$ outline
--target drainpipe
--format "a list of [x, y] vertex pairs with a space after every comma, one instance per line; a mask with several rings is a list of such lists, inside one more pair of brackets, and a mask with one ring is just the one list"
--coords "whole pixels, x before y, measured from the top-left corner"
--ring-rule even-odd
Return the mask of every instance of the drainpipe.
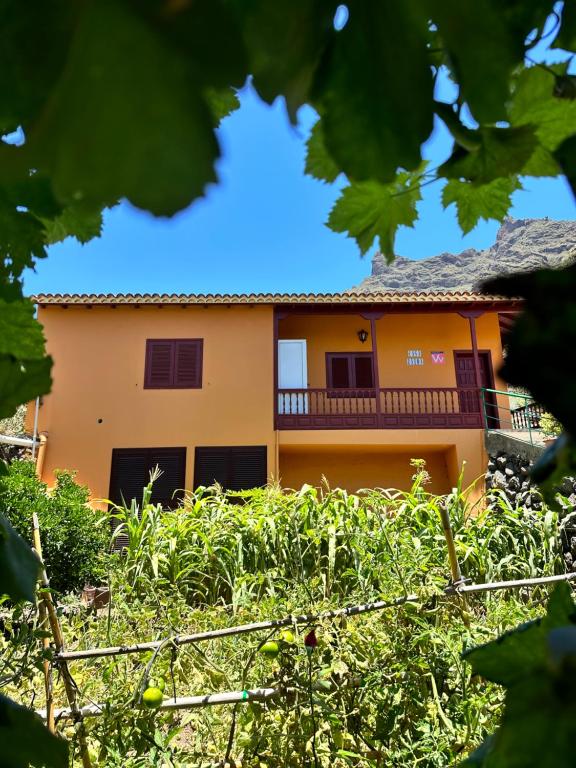
[[35, 410], [33, 432], [32, 459], [33, 461], [36, 457], [36, 447], [38, 432], [39, 405], [40, 407], [39, 397], [37, 397], [35, 403]]
[[39, 443], [38, 454], [36, 462], [36, 473], [39, 479], [43, 478], [42, 477], [43, 469], [45, 457], [48, 434], [42, 431], [39, 436]]

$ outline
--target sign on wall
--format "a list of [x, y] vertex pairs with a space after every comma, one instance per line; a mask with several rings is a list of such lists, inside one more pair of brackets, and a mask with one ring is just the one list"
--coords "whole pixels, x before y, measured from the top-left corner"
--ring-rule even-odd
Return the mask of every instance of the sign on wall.
[[407, 366], [420, 366], [424, 364], [424, 360], [423, 358], [422, 351], [418, 349], [411, 349], [407, 351]]
[[445, 362], [445, 353], [442, 351], [432, 351], [431, 354], [431, 359], [433, 364], [444, 364]]

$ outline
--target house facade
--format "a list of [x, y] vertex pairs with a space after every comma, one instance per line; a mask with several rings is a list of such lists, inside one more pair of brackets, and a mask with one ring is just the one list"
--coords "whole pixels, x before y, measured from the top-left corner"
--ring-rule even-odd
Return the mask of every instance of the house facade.
[[[504, 390], [497, 374], [502, 354], [501, 327], [519, 308], [519, 302], [471, 293], [386, 293], [375, 294], [269, 295], [47, 295], [34, 297], [54, 364], [52, 393], [42, 399], [35, 420], [43, 441], [38, 470], [50, 486], [56, 469], [76, 470], [78, 480], [90, 487], [94, 501], [138, 497], [151, 469], [157, 465], [164, 471], [156, 486], [156, 499], [168, 505], [177, 491], [218, 482], [230, 489], [250, 488], [274, 480], [289, 488], [327, 483], [353, 491], [368, 487], [408, 488], [413, 472], [410, 459], [425, 458], [433, 492], [445, 492], [454, 486], [465, 460], [465, 480], [471, 483], [485, 472], [484, 419], [486, 408], [494, 422], [504, 394], [482, 394], [479, 389]], [[28, 428], [33, 429], [34, 406], [29, 409]]]

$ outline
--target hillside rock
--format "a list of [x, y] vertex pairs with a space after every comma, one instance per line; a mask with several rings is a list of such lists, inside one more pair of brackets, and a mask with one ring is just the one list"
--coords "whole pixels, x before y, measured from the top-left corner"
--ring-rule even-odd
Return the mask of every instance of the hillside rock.
[[495, 244], [486, 250], [467, 249], [458, 254], [443, 253], [429, 258], [418, 260], [398, 256], [393, 264], [388, 266], [380, 253], [375, 254], [372, 261], [372, 274], [359, 285], [350, 290], [357, 292], [390, 290], [397, 291], [467, 291], [476, 289], [486, 279], [499, 274], [517, 271], [529, 271], [544, 267], [559, 267], [576, 258], [576, 221], [559, 221], [548, 219], [515, 219], [507, 218], [498, 230]]

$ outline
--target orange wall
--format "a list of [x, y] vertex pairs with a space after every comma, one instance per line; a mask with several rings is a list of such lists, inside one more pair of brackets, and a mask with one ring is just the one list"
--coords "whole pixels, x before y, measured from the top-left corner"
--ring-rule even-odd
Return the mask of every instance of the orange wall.
[[[54, 387], [40, 409], [39, 431], [49, 433], [42, 478], [51, 484], [55, 468], [77, 469], [79, 481], [88, 485], [97, 499], [108, 495], [112, 448], [187, 447], [186, 486], [193, 486], [194, 447], [213, 445], [267, 445], [269, 475], [275, 475], [278, 459], [284, 484], [317, 483], [322, 472], [334, 483], [350, 488], [373, 483], [380, 485], [409, 485], [409, 458], [427, 457], [436, 487], [443, 490], [454, 485], [462, 460], [468, 460], [467, 482], [477, 478], [484, 470], [483, 434], [481, 430], [309, 430], [273, 432], [273, 315], [271, 306], [149, 307], [68, 307], [40, 307], [39, 318], [44, 325], [50, 354], [54, 357]], [[390, 315], [378, 320], [378, 343], [381, 386], [455, 386], [452, 349], [470, 349], [468, 321], [450, 314]], [[280, 321], [280, 338], [308, 338], [309, 387], [325, 387], [325, 351], [370, 351], [371, 339], [361, 345], [355, 332], [370, 325], [358, 316], [298, 316]], [[203, 385], [199, 390], [143, 390], [146, 338], [199, 338], [204, 338]], [[491, 349], [495, 369], [501, 356], [497, 315], [485, 315], [477, 321], [480, 349]], [[406, 366], [406, 351], [413, 348], [423, 350], [424, 366]], [[445, 365], [431, 365], [429, 352], [443, 350], [446, 354]]]
[[[373, 485], [406, 488], [406, 463], [412, 458], [423, 458], [427, 460], [432, 455], [431, 462], [438, 462], [438, 456], [442, 454], [442, 470], [438, 472], [438, 464], [430, 464], [436, 471], [429, 470], [433, 477], [433, 489], [440, 488], [443, 492], [456, 486], [464, 464], [464, 487], [475, 485], [474, 496], [480, 491], [487, 458], [484, 446], [484, 431], [477, 429], [428, 429], [380, 430], [376, 429], [352, 430], [292, 430], [279, 432], [279, 463], [282, 483], [287, 485], [318, 484], [320, 476], [318, 472], [321, 467], [313, 460], [315, 455], [324, 456], [334, 451], [343, 458], [332, 471], [333, 485], [341, 484], [350, 489], [356, 482], [346, 464], [349, 456], [354, 458], [354, 465], [360, 468], [363, 461], [367, 462], [367, 471], [373, 479]], [[382, 462], [375, 464], [374, 455], [387, 453], [388, 470], [384, 471]], [[307, 458], [302, 460], [292, 458], [298, 454]], [[400, 458], [395, 464], [392, 455]]]
[[[380, 387], [455, 387], [456, 383], [453, 350], [471, 350], [469, 321], [456, 314], [440, 313], [422, 314], [388, 314], [376, 322]], [[307, 339], [309, 387], [327, 387], [325, 352], [370, 352], [373, 344], [370, 335], [364, 345], [358, 340], [357, 331], [361, 329], [370, 330], [370, 323], [358, 315], [340, 316], [293, 316], [280, 321], [278, 336], [282, 339]], [[490, 350], [495, 374], [501, 359], [501, 345], [497, 313], [483, 315], [476, 320], [478, 344], [481, 350]], [[418, 349], [422, 351], [424, 362], [423, 366], [407, 366], [408, 349]], [[441, 365], [431, 364], [431, 351], [445, 351], [445, 363]], [[497, 380], [497, 389], [502, 388], [502, 382]]]
[[331, 488], [341, 487], [353, 493], [363, 488], [379, 488], [408, 489], [411, 485], [415, 469], [409, 464], [412, 458], [425, 458], [426, 468], [431, 477], [431, 483], [425, 487], [432, 493], [448, 493], [452, 486], [449, 476], [447, 450], [432, 451], [424, 449], [406, 452], [392, 452], [385, 449], [368, 450], [364, 447], [348, 447], [346, 451], [319, 447], [312, 449], [301, 449], [296, 452], [280, 451], [280, 479], [283, 487], [299, 489], [304, 483], [320, 486], [325, 478]]
[[[187, 447], [186, 484], [190, 487], [193, 481], [194, 446], [260, 444], [268, 445], [268, 470], [274, 471], [272, 324], [272, 310], [268, 307], [239, 307], [232, 309], [213, 305], [207, 308], [97, 307], [92, 309], [49, 307], [39, 309], [39, 319], [45, 328], [48, 350], [55, 360], [53, 392], [46, 397], [40, 410], [39, 430], [49, 433], [43, 475], [50, 484], [55, 468], [77, 469], [79, 481], [88, 485], [96, 498], [108, 496], [112, 448], [155, 447]], [[143, 389], [146, 338], [204, 338], [203, 384], [201, 389], [165, 390]]]

